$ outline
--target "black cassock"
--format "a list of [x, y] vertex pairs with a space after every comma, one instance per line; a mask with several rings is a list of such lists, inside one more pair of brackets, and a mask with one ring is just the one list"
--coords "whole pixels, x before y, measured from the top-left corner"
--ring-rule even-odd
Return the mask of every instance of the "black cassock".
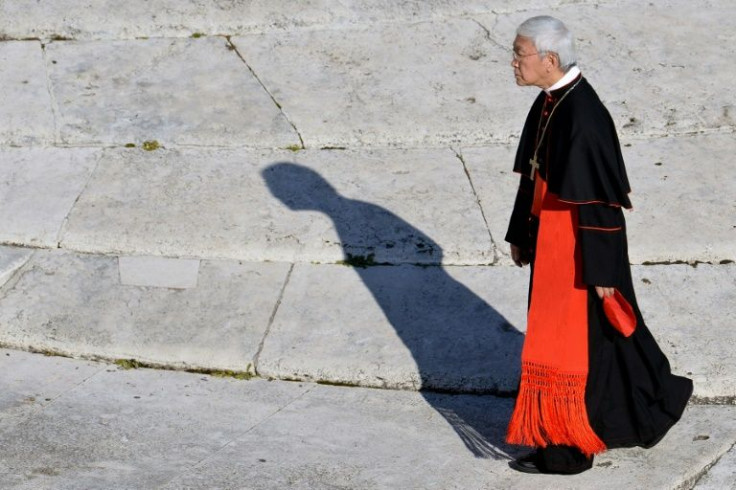
[[[531, 262], [533, 283], [537, 220], [531, 211], [534, 194], [534, 180], [530, 178], [532, 167], [530, 163], [547, 119], [549, 123], [537, 153], [539, 172], [547, 183], [549, 192], [556, 194], [560, 200], [577, 205], [578, 233], [576, 246], [580, 248], [582, 260], [582, 282], [588, 285], [588, 373], [585, 400], [590, 425], [608, 448], [637, 446], [650, 447], [658, 442], [680, 417], [692, 393], [692, 380], [671, 374], [669, 363], [646, 326], [636, 302], [627, 250], [626, 227], [622, 208], [630, 208], [629, 185], [614, 124], [608, 112], [587, 80], [579, 76], [576, 80], [548, 95], [542, 91], [532, 106], [523, 129], [516, 158], [514, 170], [522, 175], [506, 238], [508, 242], [518, 246]], [[593, 286], [613, 287], [619, 290], [634, 308], [638, 320], [635, 332], [628, 338], [621, 335], [608, 322]], [[552, 113], [553, 106], [565, 97]]]

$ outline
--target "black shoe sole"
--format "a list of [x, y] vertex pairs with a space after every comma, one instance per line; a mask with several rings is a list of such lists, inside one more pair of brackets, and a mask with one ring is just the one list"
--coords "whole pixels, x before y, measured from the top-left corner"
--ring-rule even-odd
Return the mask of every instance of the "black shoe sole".
[[510, 468], [516, 471], [529, 474], [541, 474], [542, 472], [537, 466], [530, 462], [520, 462], [516, 460], [508, 462]]

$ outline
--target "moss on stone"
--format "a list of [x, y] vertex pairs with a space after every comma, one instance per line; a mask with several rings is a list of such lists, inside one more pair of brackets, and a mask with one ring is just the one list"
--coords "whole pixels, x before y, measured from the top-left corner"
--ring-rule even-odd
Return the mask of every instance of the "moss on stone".
[[240, 380], [248, 380], [252, 379], [255, 375], [248, 371], [242, 371], [220, 370], [213, 370], [206, 373], [210, 375], [219, 378], [232, 378]]
[[132, 359], [118, 359], [114, 361], [114, 364], [121, 368], [126, 370], [133, 369], [137, 369], [143, 366], [138, 360]]
[[368, 254], [367, 256], [357, 255], [353, 255], [348, 253], [346, 259], [337, 262], [338, 264], [343, 265], [359, 268], [367, 268], [367, 267], [379, 265], [379, 264], [375, 262], [375, 254]]
[[157, 150], [162, 147], [161, 146], [157, 140], [147, 140], [142, 143], [142, 148], [147, 151], [153, 151]]

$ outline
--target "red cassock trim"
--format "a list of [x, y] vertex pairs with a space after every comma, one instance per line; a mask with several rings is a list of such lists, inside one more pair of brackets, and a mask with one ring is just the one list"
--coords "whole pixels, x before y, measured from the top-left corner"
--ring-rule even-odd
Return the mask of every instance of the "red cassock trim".
[[522, 353], [522, 372], [520, 390], [508, 429], [507, 438], [508, 443], [542, 447], [549, 445], [567, 445], [576, 447], [588, 455], [604, 451], [606, 447], [589, 424], [585, 403], [585, 391], [588, 369], [588, 335], [587, 286], [581, 282], [582, 264], [580, 249], [576, 247], [577, 233], [577, 206], [559, 201], [554, 194], [546, 192], [544, 180], [537, 178], [535, 197], [542, 197], [533, 207], [539, 214], [539, 230], [535, 252], [534, 271], [526, 337]]

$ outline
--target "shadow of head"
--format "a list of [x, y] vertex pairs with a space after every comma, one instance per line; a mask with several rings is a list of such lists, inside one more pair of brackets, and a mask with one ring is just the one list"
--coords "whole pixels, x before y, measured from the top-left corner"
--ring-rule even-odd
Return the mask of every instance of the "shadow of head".
[[316, 172], [304, 166], [288, 162], [277, 162], [266, 167], [261, 174], [272, 195], [279, 199], [291, 210], [312, 210], [326, 212], [330, 205], [341, 198], [335, 188]]

